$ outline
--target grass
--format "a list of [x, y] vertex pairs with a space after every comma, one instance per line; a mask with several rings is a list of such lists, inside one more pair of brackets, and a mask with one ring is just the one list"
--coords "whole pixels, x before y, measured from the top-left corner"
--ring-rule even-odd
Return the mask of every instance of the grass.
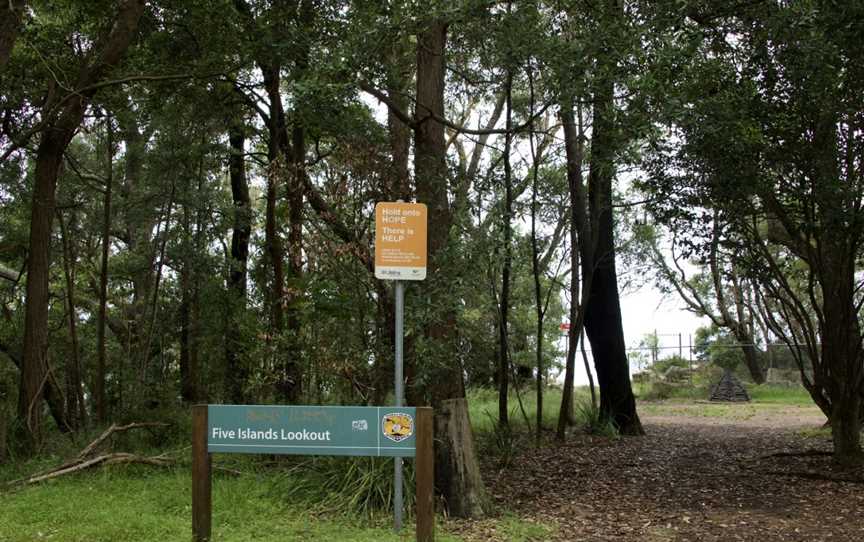
[[[0, 496], [0, 542], [49, 540], [100, 542], [189, 540], [191, 533], [190, 474], [184, 470], [154, 472], [148, 469], [116, 468], [76, 476]], [[273, 498], [266, 475], [216, 478], [213, 487], [213, 527], [214, 541], [338, 540], [349, 542], [378, 542], [412, 540], [412, 528], [405, 528], [401, 535], [394, 534], [383, 517], [367, 522], [337, 514], [310, 514], [303, 503], [292, 503]], [[452, 542], [460, 539], [445, 534], [438, 539]]]
[[[67, 476], [36, 486], [0, 493], [0, 542], [21, 542], [39, 540], [70, 542], [161, 542], [184, 541], [191, 539], [191, 478], [188, 465], [166, 470], [135, 466], [115, 466]], [[241, 542], [249, 541], [266, 542], [287, 540], [365, 542], [392, 542], [414, 540], [412, 518], [408, 518], [400, 535], [393, 532], [391, 515], [385, 510], [363, 515], [345, 507], [350, 495], [341, 500], [333, 497], [333, 490], [325, 488], [316, 492], [311, 486], [322, 480], [321, 473], [312, 476], [308, 469], [292, 468], [293, 462], [267, 464], [262, 457], [216, 456], [217, 465], [227, 465], [244, 473], [238, 477], [215, 473], [213, 484], [213, 540]], [[552, 528], [507, 513], [484, 521], [493, 526], [500, 540], [519, 542], [545, 539]], [[436, 541], [457, 542], [464, 539], [447, 531], [446, 522], [439, 517], [436, 528]], [[0, 478], [10, 480], [23, 474], [22, 464], [0, 466]], [[304, 486], [304, 491], [285, 491], [291, 486]], [[392, 463], [387, 460], [387, 471], [392, 472]], [[325, 470], [330, 461], [321, 463]]]
[[[489, 434], [495, 431], [498, 418], [498, 390], [484, 388], [471, 390], [468, 395], [469, 413], [472, 427], [477, 434]], [[543, 395], [543, 427], [549, 429], [556, 428], [563, 390], [556, 388], [546, 388]], [[508, 415], [511, 428], [516, 431], [523, 431], [527, 429], [525, 419], [519, 405], [517, 394], [512, 389], [508, 396]], [[537, 408], [536, 391], [533, 387], [520, 392], [523, 406], [532, 430], [536, 422], [536, 414]], [[587, 387], [581, 386], [574, 389], [574, 400], [577, 405], [583, 402], [590, 403], [590, 392]]]
[[759, 407], [752, 404], [742, 403], [718, 404], [668, 403], [647, 403], [639, 406], [639, 411], [647, 414], [656, 415], [718, 418], [736, 420], [747, 420], [752, 418], [758, 413]]
[[807, 391], [802, 386], [773, 386], [768, 384], [764, 384], [759, 386], [749, 385], [747, 387], [752, 400], [758, 403], [780, 404], [787, 405], [804, 405], [808, 406], [813, 405], [813, 400]]

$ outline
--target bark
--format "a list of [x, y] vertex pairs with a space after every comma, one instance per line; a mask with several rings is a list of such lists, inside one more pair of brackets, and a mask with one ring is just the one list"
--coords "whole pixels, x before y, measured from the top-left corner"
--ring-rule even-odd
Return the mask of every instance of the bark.
[[32, 450], [41, 438], [41, 401], [48, 374], [47, 357], [50, 244], [57, 178], [65, 150], [82, 120], [86, 107], [96, 90], [91, 88], [108, 70], [119, 62], [135, 35], [139, 21], [144, 10], [144, 0], [128, 0], [120, 4], [119, 12], [107, 37], [98, 41], [94, 49], [96, 58], [88, 59], [80, 72], [76, 88], [82, 89], [75, 97], [68, 100], [59, 112], [49, 115], [37, 150], [28, 256], [24, 341], [19, 392], [18, 415], [27, 433], [28, 443]]
[[107, 141], [106, 180], [103, 207], [103, 215], [101, 245], [101, 257], [99, 287], [99, 304], [97, 322], [97, 368], [94, 380], [94, 400], [97, 419], [99, 423], [107, 422], [108, 413], [105, 389], [107, 357], [106, 332], [107, 312], [108, 262], [110, 244], [112, 191], [113, 187], [113, 135], [110, 117], [106, 121], [106, 137]]
[[[411, 133], [411, 128], [397, 116], [392, 108], [388, 108], [387, 123], [392, 162], [389, 182], [385, 194], [385, 199], [411, 201], [412, 197], [409, 174], [409, 160]], [[408, 111], [408, 91], [411, 80], [410, 73], [412, 63], [409, 56], [410, 46], [405, 39], [394, 40], [390, 54], [390, 59], [386, 83], [386, 93], [396, 109], [403, 111]]]
[[860, 464], [864, 459], [860, 439], [861, 427], [862, 337], [854, 298], [855, 284], [855, 265], [845, 239], [830, 240], [826, 239], [822, 243], [822, 262], [824, 266], [822, 311], [824, 324], [821, 334], [821, 365], [829, 376], [826, 385], [831, 404], [830, 419], [835, 461], [842, 464]]
[[[574, 423], [573, 403], [576, 354], [584, 325], [586, 304], [593, 276], [594, 246], [593, 228], [587, 217], [588, 209], [587, 198], [582, 169], [584, 149], [582, 141], [581, 116], [578, 131], [570, 98], [565, 98], [561, 106], [561, 115], [565, 141], [566, 164], [570, 205], [570, 302], [569, 319], [571, 326], [568, 332], [568, 348], [565, 366], [565, 376], [556, 436], [560, 440], [564, 439], [567, 427]], [[580, 282], [580, 270], [586, 270], [582, 275]]]
[[245, 147], [245, 137], [242, 126], [233, 125], [229, 133], [230, 154], [229, 159], [229, 172], [234, 210], [234, 219], [231, 243], [230, 270], [228, 288], [230, 294], [228, 322], [225, 346], [226, 363], [225, 378], [225, 394], [230, 402], [237, 404], [245, 403], [245, 384], [248, 377], [248, 369], [244, 361], [245, 343], [241, 328], [241, 318], [246, 309], [247, 295], [247, 273], [252, 217], [252, 211], [244, 157]]
[[[435, 440], [436, 444], [436, 487], [444, 495], [449, 513], [460, 518], [483, 515], [484, 490], [475, 453], [473, 449], [470, 425], [467, 421], [467, 410], [451, 406], [448, 400], [459, 399], [456, 404], [464, 403], [465, 392], [461, 365], [455, 350], [456, 318], [444, 284], [432, 284], [428, 289], [439, 292], [431, 304], [442, 312], [440, 316], [428, 323], [425, 333], [429, 340], [445, 348], [444, 366], [435, 371], [430, 380], [429, 392], [433, 407], [441, 413], [436, 416]], [[417, 51], [415, 158], [415, 178], [418, 201], [426, 204], [428, 211], [428, 244], [430, 267], [429, 282], [440, 281], [446, 276], [447, 255], [446, 250], [452, 219], [448, 201], [448, 178], [444, 126], [432, 117], [444, 118], [444, 55], [448, 24], [440, 19], [429, 22], [418, 36]]]
[[[45, 383], [44, 397], [49, 409], [50, 415], [61, 432], [67, 432], [69, 429], [66, 423], [65, 406], [62, 392], [56, 381], [52, 378], [48, 378]], [[0, 353], [5, 354], [20, 372], [23, 357], [21, 348], [16, 348], [4, 343], [0, 343]]]
[[9, 389], [7, 386], [7, 382], [0, 376], [0, 465], [2, 465], [6, 462], [8, 441], [8, 427], [7, 408]]
[[509, 426], [508, 415], [508, 401], [510, 360], [509, 329], [510, 289], [512, 262], [512, 224], [513, 202], [512, 172], [510, 157], [512, 138], [510, 131], [512, 127], [512, 71], [508, 69], [505, 85], [506, 101], [505, 125], [508, 131], [505, 135], [504, 158], [504, 173], [505, 205], [502, 218], [504, 258], [501, 278], [502, 284], [499, 311], [499, 353], [498, 384], [499, 388], [498, 405], [499, 413], [498, 421], [499, 427], [503, 429]]
[[268, 149], [269, 167], [267, 178], [265, 221], [265, 247], [273, 275], [269, 296], [269, 302], [271, 314], [271, 328], [274, 335], [280, 335], [284, 328], [285, 281], [284, 262], [284, 251], [281, 238], [277, 229], [276, 207], [279, 183], [284, 177], [284, 163], [281, 158], [282, 150], [288, 146], [284, 113], [280, 92], [280, 66], [261, 67], [265, 85], [270, 103], [270, 116]]
[[[181, 397], [184, 403], [193, 404], [197, 401], [197, 335], [194, 315], [197, 295], [197, 281], [195, 275], [195, 266], [194, 262], [197, 246], [193, 247], [189, 235], [192, 230], [190, 206], [192, 201], [197, 201], [197, 197], [200, 191], [193, 197], [189, 186], [192, 182], [187, 180], [183, 209], [184, 248], [180, 276], [181, 302], [179, 308], [180, 330], [180, 346], [179, 361]], [[198, 234], [196, 229], [196, 238]]]
[[69, 327], [70, 350], [66, 362], [65, 372], [66, 384], [66, 403], [65, 410], [67, 417], [67, 423], [72, 430], [77, 429], [86, 423], [84, 404], [80, 363], [75, 296], [75, 284], [74, 267], [76, 258], [68, 230], [63, 220], [62, 214], [57, 216], [61, 232], [61, 242], [63, 246], [63, 268], [66, 287], [66, 294], [67, 314]]
[[[301, 403], [303, 375], [303, 355], [302, 324], [296, 307], [302, 295], [303, 267], [302, 255], [303, 251], [303, 219], [304, 195], [306, 183], [306, 138], [305, 119], [311, 112], [306, 109], [302, 103], [297, 103], [294, 109], [291, 145], [290, 152], [285, 157], [291, 166], [290, 183], [288, 187], [289, 223], [288, 251], [289, 257], [289, 281], [290, 289], [287, 295], [287, 343], [284, 354], [285, 358], [283, 393], [285, 401], [291, 404]], [[295, 78], [301, 80], [305, 77], [308, 70], [310, 47], [310, 40], [303, 40], [299, 47], [295, 63]], [[312, 34], [315, 10], [311, 0], [302, 0], [297, 24], [306, 32]]]
[[486, 498], [484, 487], [476, 456], [466, 400], [462, 398], [442, 401], [435, 411], [435, 486], [442, 493], [450, 513], [459, 517], [467, 517], [479, 515], [485, 506]]
[[0, 68], [5, 67], [8, 62], [19, 34], [23, 26], [23, 22], [24, 10], [27, 3], [23, 0], [9, 0], [0, 4]]
[[595, 258], [589, 294], [586, 303], [585, 327], [592, 349], [600, 392], [600, 421], [610, 421], [623, 435], [640, 435], [645, 434], [637, 413], [630, 381], [629, 366], [623, 332], [615, 259], [614, 221], [611, 197], [614, 174], [614, 117], [613, 82], [609, 77], [596, 84], [594, 103], [592, 149], [588, 183], [589, 211], [596, 228]]
[[45, 132], [38, 148], [31, 216], [27, 269], [24, 345], [19, 388], [18, 417], [26, 431], [28, 446], [34, 450], [41, 440], [41, 403], [48, 374], [48, 317], [50, 246], [52, 223], [55, 207], [55, 192], [57, 179], [64, 151], [72, 135], [72, 130], [62, 132], [58, 131]]

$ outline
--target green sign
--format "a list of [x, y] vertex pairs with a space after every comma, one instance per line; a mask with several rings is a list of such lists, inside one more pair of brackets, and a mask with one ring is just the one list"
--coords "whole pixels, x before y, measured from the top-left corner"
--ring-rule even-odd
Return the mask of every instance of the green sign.
[[414, 457], [416, 444], [416, 409], [412, 407], [360, 407], [237, 405], [207, 405], [207, 452], [212, 453], [249, 453], [322, 455]]

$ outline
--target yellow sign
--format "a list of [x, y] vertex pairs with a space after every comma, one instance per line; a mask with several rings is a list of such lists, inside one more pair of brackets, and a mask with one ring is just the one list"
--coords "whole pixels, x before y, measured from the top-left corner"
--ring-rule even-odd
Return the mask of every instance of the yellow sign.
[[382, 424], [382, 431], [385, 437], [395, 442], [399, 442], [412, 436], [414, 423], [411, 415], [407, 413], [397, 412], [383, 415]]
[[424, 204], [414, 203], [379, 202], [376, 207], [375, 277], [379, 279], [392, 280], [422, 280], [426, 279], [427, 255], [427, 209]]

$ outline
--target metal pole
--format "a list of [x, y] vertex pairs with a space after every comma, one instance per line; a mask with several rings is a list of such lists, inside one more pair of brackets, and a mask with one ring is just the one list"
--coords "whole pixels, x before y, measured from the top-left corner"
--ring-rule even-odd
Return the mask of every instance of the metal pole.
[[[404, 285], [402, 281], [395, 281], [395, 366], [394, 370], [395, 380], [395, 405], [399, 407], [403, 406], [403, 347], [404, 325]], [[394, 460], [394, 518], [395, 530], [398, 534], [402, 527], [403, 501], [403, 483], [402, 458], [397, 456]]]

